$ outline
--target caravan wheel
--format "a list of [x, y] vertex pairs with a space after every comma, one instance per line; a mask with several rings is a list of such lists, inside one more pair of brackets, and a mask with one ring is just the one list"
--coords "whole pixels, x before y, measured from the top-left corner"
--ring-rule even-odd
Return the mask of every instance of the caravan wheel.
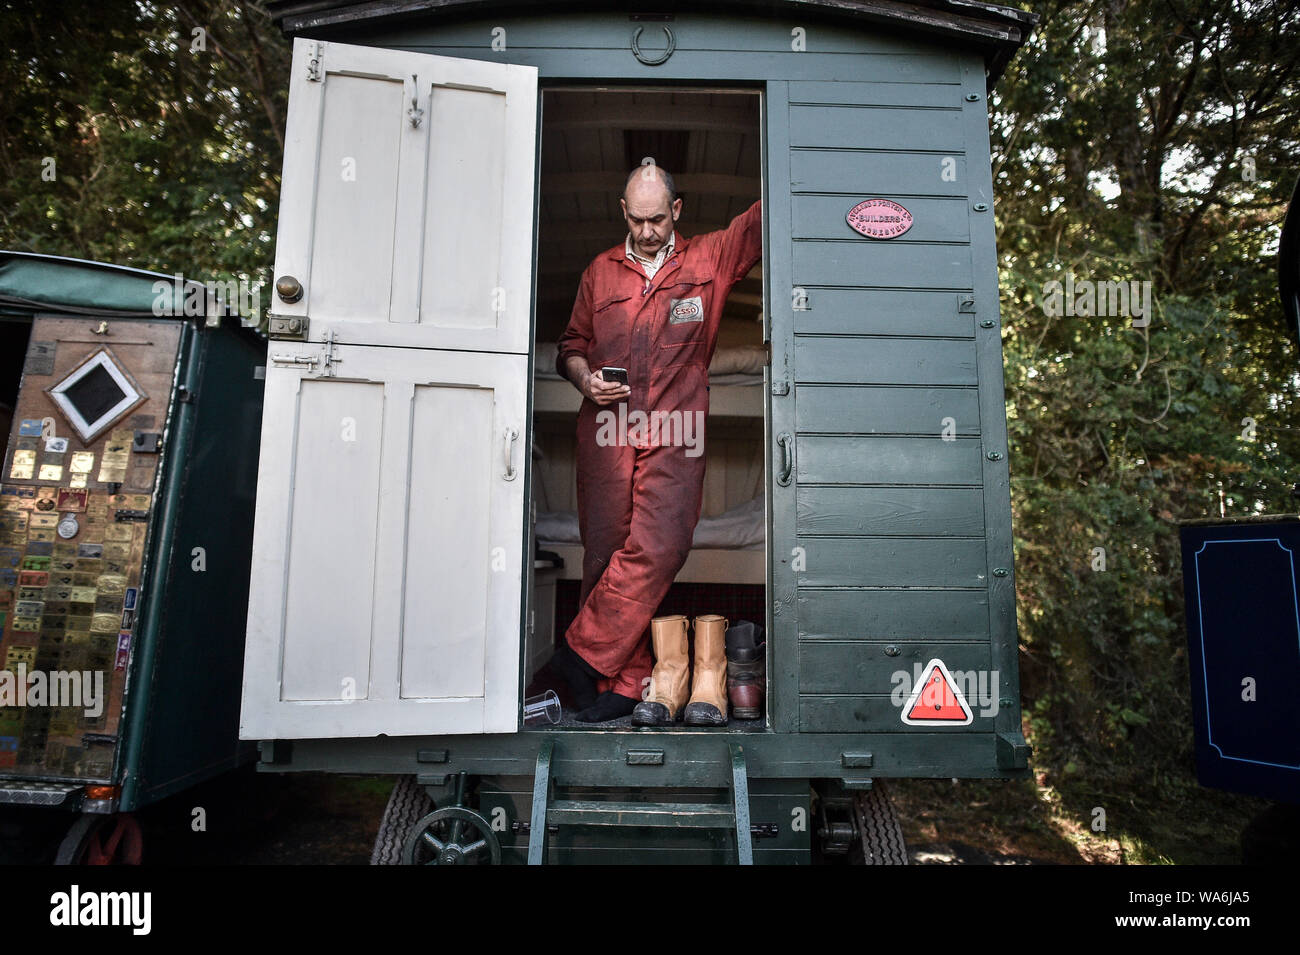
[[59, 847], [55, 861], [55, 865], [140, 865], [142, 857], [142, 833], [138, 823], [131, 814], [102, 815], [94, 814], [83, 814], [76, 819]]
[[403, 851], [403, 863], [408, 865], [499, 864], [501, 860], [500, 845], [487, 820], [472, 810], [461, 807], [448, 807], [429, 814], [419, 821], [407, 841]]

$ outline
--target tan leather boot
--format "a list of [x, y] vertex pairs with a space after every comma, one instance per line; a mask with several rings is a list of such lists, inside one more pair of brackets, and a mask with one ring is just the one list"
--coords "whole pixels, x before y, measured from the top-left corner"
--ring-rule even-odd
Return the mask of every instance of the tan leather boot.
[[728, 621], [719, 614], [696, 616], [694, 622], [695, 646], [692, 694], [685, 708], [684, 719], [688, 725], [703, 726], [721, 726], [727, 724], [727, 704], [725, 638]]
[[687, 699], [690, 684], [688, 640], [688, 618], [682, 614], [651, 619], [651, 632], [655, 661], [646, 698], [633, 709], [632, 720], [634, 725], [647, 726], [669, 725], [675, 721]]

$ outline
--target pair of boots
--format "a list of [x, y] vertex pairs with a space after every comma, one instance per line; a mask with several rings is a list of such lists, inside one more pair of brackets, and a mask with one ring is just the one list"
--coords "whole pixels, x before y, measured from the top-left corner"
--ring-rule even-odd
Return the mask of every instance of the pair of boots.
[[659, 726], [673, 724], [681, 713], [686, 724], [694, 726], [725, 726], [727, 722], [727, 664], [725, 640], [728, 621], [719, 614], [696, 616], [694, 623], [695, 643], [694, 678], [691, 677], [688, 636], [688, 617], [681, 615], [654, 618], [651, 622], [651, 635], [656, 660], [646, 698], [633, 709], [633, 724], [641, 726]]

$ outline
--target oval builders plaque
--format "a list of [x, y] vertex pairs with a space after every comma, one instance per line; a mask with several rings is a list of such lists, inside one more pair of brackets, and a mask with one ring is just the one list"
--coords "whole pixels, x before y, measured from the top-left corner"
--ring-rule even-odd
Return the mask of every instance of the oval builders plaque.
[[897, 237], [907, 232], [913, 224], [913, 218], [910, 212], [899, 204], [891, 200], [876, 198], [862, 201], [849, 210], [846, 216], [846, 221], [855, 231], [870, 238], [889, 239]]

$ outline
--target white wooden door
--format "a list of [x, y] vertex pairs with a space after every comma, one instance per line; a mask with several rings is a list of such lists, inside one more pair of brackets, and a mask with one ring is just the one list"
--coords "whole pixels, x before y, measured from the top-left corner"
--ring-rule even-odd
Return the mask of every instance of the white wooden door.
[[505, 732], [517, 730], [524, 522], [526, 356], [352, 346], [334, 347], [331, 366], [291, 364], [294, 358], [317, 358], [325, 349], [316, 344], [271, 342], [267, 375], [246, 651], [241, 739]]
[[275, 300], [273, 314], [307, 318], [307, 342], [269, 342], [240, 733], [245, 740], [506, 732], [518, 729], [520, 636], [526, 527], [523, 494], [529, 426], [525, 419], [530, 328], [536, 101], [535, 68], [297, 40], [295, 44], [275, 275], [299, 278], [306, 294], [295, 304]]
[[308, 340], [324, 341], [332, 331], [337, 342], [528, 353], [532, 273], [531, 260], [535, 188], [537, 70], [531, 67], [298, 39], [294, 41], [275, 276], [296, 278], [303, 292], [298, 302], [287, 302], [272, 290], [272, 314], [308, 319]]

